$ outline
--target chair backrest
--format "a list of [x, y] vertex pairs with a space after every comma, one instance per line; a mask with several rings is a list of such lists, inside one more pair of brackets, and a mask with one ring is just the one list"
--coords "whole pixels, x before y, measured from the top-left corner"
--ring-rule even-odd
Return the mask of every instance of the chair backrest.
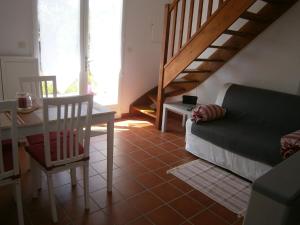
[[23, 92], [28, 92], [35, 97], [40, 98], [57, 97], [57, 89], [56, 76], [30, 76], [28, 77], [20, 77], [19, 80], [20, 90]]
[[[89, 157], [89, 148], [90, 138], [91, 122], [93, 103], [93, 95], [84, 95], [82, 96], [77, 96], [53, 98], [47, 98], [43, 99], [44, 134], [44, 145], [46, 166], [49, 167], [61, 165], [78, 161]], [[53, 136], [54, 133], [56, 141], [54, 145], [53, 138], [51, 140], [51, 135]], [[56, 148], [56, 155], [53, 155], [53, 148]]]
[[[0, 101], [0, 181], [6, 178], [19, 175], [19, 161], [18, 157], [17, 128], [17, 116], [16, 107], [17, 109], [16, 101]], [[3, 136], [3, 131], [8, 129], [10, 133], [8, 138]], [[5, 148], [5, 144], [9, 149]]]

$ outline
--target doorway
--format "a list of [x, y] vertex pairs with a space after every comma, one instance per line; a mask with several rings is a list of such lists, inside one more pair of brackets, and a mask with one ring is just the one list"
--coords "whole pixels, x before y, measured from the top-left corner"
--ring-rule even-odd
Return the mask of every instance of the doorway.
[[119, 85], [119, 77], [121, 72], [122, 50], [122, 18], [123, 0], [115, 0], [111, 1], [103, 0], [37, 0], [39, 56], [41, 73], [47, 75], [56, 75], [59, 95], [70, 95], [90, 93], [94, 93], [94, 100], [96, 104], [110, 106], [114, 108], [118, 105]]

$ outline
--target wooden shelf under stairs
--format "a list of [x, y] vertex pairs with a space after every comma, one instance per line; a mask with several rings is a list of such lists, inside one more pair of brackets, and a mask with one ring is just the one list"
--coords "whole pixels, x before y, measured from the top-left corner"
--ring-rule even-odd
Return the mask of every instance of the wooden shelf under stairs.
[[[210, 30], [210, 26], [214, 26], [218, 23], [222, 25], [222, 17], [218, 15], [227, 16], [228, 10], [237, 4], [243, 5], [247, 1], [250, 7], [256, 0], [247, 0], [243, 1], [231, 0], [221, 1], [219, 8], [215, 13], [210, 16], [205, 24], [200, 27], [198, 31], [191, 35], [185, 44], [180, 43], [177, 52], [174, 49], [175, 44], [173, 38], [175, 38], [176, 22], [171, 22], [171, 14], [178, 8], [179, 4], [184, 4], [186, 0], [175, 0], [172, 4], [166, 6], [165, 25], [164, 42], [162, 50], [162, 67], [160, 76], [163, 76], [158, 85], [147, 92], [130, 105], [130, 112], [139, 112], [157, 119], [156, 120], [157, 127], [159, 128], [161, 122], [162, 104], [166, 98], [181, 95], [195, 88], [205, 81], [242, 49], [255, 38], [294, 4], [298, 0], [263, 0], [266, 4], [258, 13], [254, 13], [246, 10], [241, 10], [233, 22], [241, 18], [248, 21], [238, 30], [233, 30], [229, 28], [232, 24], [227, 27], [218, 35], [214, 36], [203, 32]], [[229, 39], [221, 45], [214, 42], [223, 34], [230, 35]], [[203, 57], [201, 53], [210, 48], [214, 53], [208, 57]], [[207, 39], [211, 37], [210, 41], [206, 41], [207, 47], [202, 43], [203, 39]], [[196, 63], [200, 64], [195, 68], [190, 68], [190, 65]], [[180, 26], [179, 30], [183, 30], [183, 22], [179, 21]], [[241, 8], [236, 7], [234, 14]], [[209, 5], [213, 2], [209, 0]], [[180, 79], [176, 78], [181, 75]], [[192, 23], [190, 18], [189, 23]], [[172, 53], [170, 57], [169, 52]]]

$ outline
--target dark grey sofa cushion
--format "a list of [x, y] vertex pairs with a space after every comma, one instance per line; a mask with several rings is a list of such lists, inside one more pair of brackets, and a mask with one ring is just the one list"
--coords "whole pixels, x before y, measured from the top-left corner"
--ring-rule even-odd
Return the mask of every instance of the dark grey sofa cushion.
[[241, 121], [225, 118], [225, 119], [213, 121], [208, 123], [198, 124], [193, 123], [192, 128], [192, 133], [200, 137], [205, 140], [230, 151], [248, 158], [258, 161], [263, 162], [269, 165], [275, 165], [281, 161], [280, 152], [280, 142], [279, 142], [281, 135], [274, 129], [268, 129], [264, 127], [257, 128], [253, 123], [246, 124]]
[[227, 111], [227, 116], [223, 119], [205, 123], [195, 124], [192, 125], [192, 133], [216, 145], [238, 154], [257, 161], [263, 162], [269, 165], [274, 166], [282, 161], [280, 154], [280, 140], [281, 136], [299, 129], [300, 127], [300, 97], [296, 96], [272, 91], [236, 85], [232, 85], [226, 93], [223, 104]]
[[276, 127], [283, 135], [298, 130], [300, 127], [300, 96], [292, 95], [268, 90], [237, 85], [231, 85], [226, 94], [222, 106], [226, 108], [229, 116], [237, 117], [244, 121], [248, 121], [258, 125], [256, 126]]

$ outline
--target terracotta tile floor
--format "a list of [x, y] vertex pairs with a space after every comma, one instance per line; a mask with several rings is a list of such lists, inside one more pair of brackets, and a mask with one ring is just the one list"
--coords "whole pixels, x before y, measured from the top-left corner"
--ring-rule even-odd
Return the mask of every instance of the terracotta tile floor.
[[[57, 174], [54, 181], [60, 225], [111, 225], [129, 224], [134, 225], [165, 225], [188, 224], [211, 225], [242, 225], [242, 219], [175, 177], [165, 173], [168, 169], [195, 159], [193, 155], [184, 150], [184, 129], [180, 126], [181, 120], [169, 120], [168, 133], [162, 133], [155, 129], [151, 122], [142, 117], [134, 117], [116, 122], [114, 162], [113, 193], [106, 193], [106, 135], [91, 138], [90, 178], [90, 199], [91, 207], [89, 212], [85, 212], [84, 207], [82, 178], [82, 171], [78, 168], [77, 175], [77, 186], [73, 189], [70, 184], [70, 177], [68, 171]], [[26, 225], [45, 225], [52, 224], [51, 220], [46, 180], [43, 179], [43, 188], [38, 199], [31, 199], [31, 172], [24, 172], [22, 176], [22, 182], [23, 202]], [[11, 191], [12, 187], [0, 187], [0, 225], [7, 225], [17, 224], [16, 208]], [[26, 167], [26, 159], [21, 149], [22, 168]], [[103, 129], [100, 125], [97, 129]]]

